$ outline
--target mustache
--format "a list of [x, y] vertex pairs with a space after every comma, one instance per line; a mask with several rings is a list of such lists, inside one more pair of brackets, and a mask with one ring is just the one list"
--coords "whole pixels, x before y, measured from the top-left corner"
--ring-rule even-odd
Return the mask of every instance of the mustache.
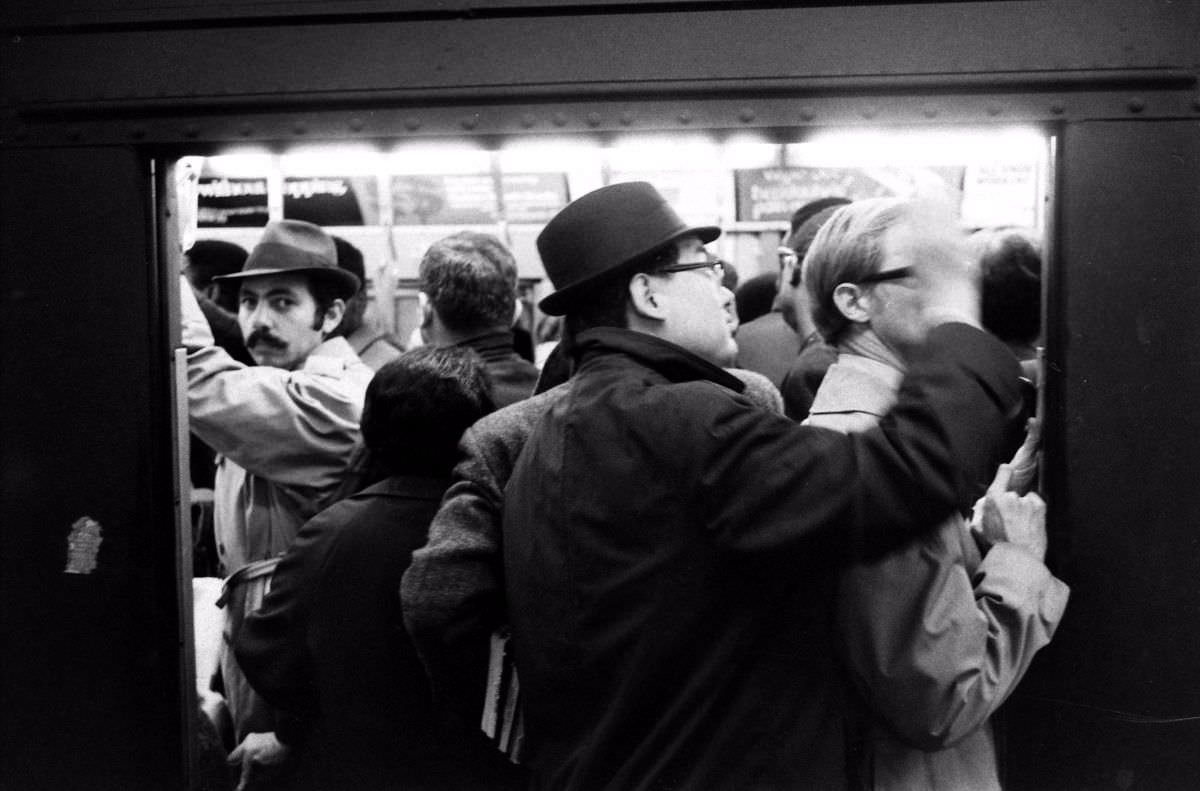
[[263, 345], [275, 349], [282, 349], [286, 347], [286, 342], [273, 336], [266, 329], [255, 329], [247, 338], [245, 344], [247, 348], [252, 348], [259, 345]]

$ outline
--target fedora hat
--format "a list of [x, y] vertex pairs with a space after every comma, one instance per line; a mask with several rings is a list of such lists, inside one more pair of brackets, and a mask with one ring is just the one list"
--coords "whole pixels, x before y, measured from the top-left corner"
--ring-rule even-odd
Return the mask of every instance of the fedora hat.
[[720, 228], [713, 226], [689, 226], [683, 221], [655, 188], [647, 182], [625, 182], [610, 185], [586, 194], [569, 204], [553, 217], [537, 237], [537, 248], [547, 274], [556, 290], [539, 302], [540, 310], [549, 315], [563, 315], [599, 282], [683, 236], [695, 235], [705, 244], [720, 236]]
[[332, 238], [321, 227], [308, 222], [296, 220], [271, 221], [265, 228], [261, 239], [246, 259], [240, 272], [213, 278], [220, 281], [232, 281], [260, 276], [284, 274], [305, 274], [325, 280], [333, 285], [339, 298], [348, 299], [358, 291], [361, 281], [356, 275], [339, 267], [336, 247]]

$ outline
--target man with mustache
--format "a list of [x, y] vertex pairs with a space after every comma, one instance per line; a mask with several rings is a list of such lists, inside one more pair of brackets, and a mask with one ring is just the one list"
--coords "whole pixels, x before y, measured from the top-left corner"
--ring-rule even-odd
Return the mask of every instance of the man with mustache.
[[[214, 492], [214, 525], [221, 571], [228, 577], [225, 588], [227, 643], [232, 641], [242, 613], [255, 609], [269, 579], [270, 563], [286, 550], [303, 524], [325, 507], [340, 483], [349, 456], [360, 436], [360, 419], [366, 388], [374, 372], [363, 364], [343, 337], [332, 337], [360, 283], [356, 276], [338, 267], [334, 241], [318, 225], [286, 219], [269, 224], [239, 273], [217, 278], [238, 288], [238, 323], [255, 366], [240, 364], [217, 346], [190, 289], [182, 288], [183, 344], [187, 349], [188, 403], [192, 430], [218, 453]], [[274, 718], [245, 682], [229, 650], [220, 658], [224, 689], [243, 765], [267, 762], [282, 752], [273, 736]]]

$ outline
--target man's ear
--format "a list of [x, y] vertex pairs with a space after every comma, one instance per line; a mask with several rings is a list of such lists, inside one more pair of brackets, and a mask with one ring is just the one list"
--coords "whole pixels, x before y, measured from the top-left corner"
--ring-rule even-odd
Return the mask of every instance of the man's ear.
[[849, 283], [842, 283], [835, 287], [833, 294], [833, 302], [844, 316], [851, 321], [858, 323], [868, 323], [871, 318], [870, 295], [857, 285]]
[[322, 321], [321, 330], [323, 336], [328, 336], [333, 330], [337, 328], [345, 314], [346, 306], [345, 300], [338, 298], [332, 301], [326, 310]]
[[427, 294], [422, 291], [418, 291], [417, 296], [421, 319], [419, 327], [426, 328], [431, 325], [433, 316], [433, 309]]
[[660, 321], [666, 318], [665, 306], [661, 304], [664, 297], [658, 290], [655, 282], [651, 276], [645, 273], [637, 273], [630, 279], [629, 286], [630, 305], [635, 314], [646, 318]]
[[519, 298], [515, 300], [514, 306], [513, 317], [509, 327], [515, 327], [523, 314], [523, 301]]

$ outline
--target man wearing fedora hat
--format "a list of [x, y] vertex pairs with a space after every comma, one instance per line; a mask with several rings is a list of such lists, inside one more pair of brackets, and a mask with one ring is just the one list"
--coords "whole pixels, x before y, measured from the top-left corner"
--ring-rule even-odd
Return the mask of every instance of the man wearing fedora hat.
[[[192, 430], [218, 452], [214, 491], [214, 525], [220, 566], [228, 576], [254, 563], [274, 558], [286, 550], [303, 524], [323, 508], [340, 483], [347, 460], [360, 437], [360, 419], [366, 388], [374, 372], [360, 361], [344, 338], [330, 336], [343, 318], [346, 302], [361, 286], [356, 276], [338, 267], [335, 243], [320, 227], [306, 222], [285, 220], [270, 223], [240, 271], [217, 279], [238, 288], [238, 323], [247, 347], [257, 366], [242, 365], [217, 346], [189, 289], [183, 289], [183, 342], [187, 350], [189, 416]], [[221, 661], [223, 683], [237, 741], [273, 731], [275, 718], [249, 688], [228, 651]]]
[[964, 261], [918, 256], [916, 272], [932, 284], [922, 317], [928, 329], [893, 411], [875, 428], [854, 436], [800, 425], [757, 408], [741, 395], [742, 383], [722, 369], [736, 353], [725, 311], [730, 299], [704, 247], [720, 230], [686, 225], [650, 184], [613, 184], [577, 199], [552, 219], [537, 239], [540, 255], [556, 291], [540, 303], [547, 314], [563, 314], [574, 337], [575, 376], [570, 390], [541, 416], [518, 459], [505, 492], [503, 519], [505, 592], [521, 689], [526, 754], [537, 788], [592, 789], [836, 788], [846, 785], [840, 685], [829, 628], [835, 568], [850, 558], [882, 553], [920, 534], [974, 499], [973, 483], [998, 463], [1005, 417], [1019, 400], [1013, 357], [978, 327], [978, 291]]

